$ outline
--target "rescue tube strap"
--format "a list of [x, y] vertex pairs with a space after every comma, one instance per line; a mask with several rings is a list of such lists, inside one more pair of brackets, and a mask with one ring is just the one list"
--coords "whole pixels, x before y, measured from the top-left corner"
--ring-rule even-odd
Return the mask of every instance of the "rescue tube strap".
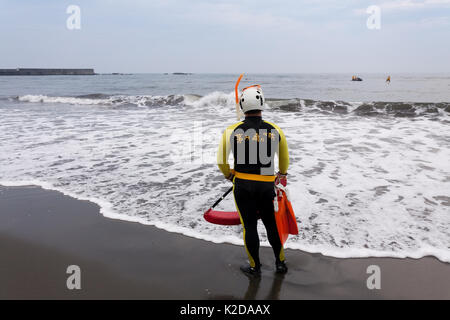
[[245, 180], [249, 180], [267, 182], [274, 182], [276, 177], [275, 175], [263, 175], [244, 173], [234, 171], [234, 176], [237, 178]]

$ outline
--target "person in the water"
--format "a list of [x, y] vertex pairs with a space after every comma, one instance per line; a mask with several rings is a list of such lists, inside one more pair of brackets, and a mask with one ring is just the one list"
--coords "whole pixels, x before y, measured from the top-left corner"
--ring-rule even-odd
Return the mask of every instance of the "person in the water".
[[390, 75], [389, 75], [386, 80], [386, 83], [390, 83], [391, 82], [391, 78]]
[[[285, 187], [287, 180], [287, 171], [289, 164], [288, 146], [283, 131], [276, 125], [262, 119], [262, 112], [265, 102], [260, 85], [255, 85], [242, 90], [239, 101], [240, 108], [244, 113], [245, 119], [228, 127], [223, 134], [218, 151], [218, 166], [225, 177], [234, 183], [233, 191], [236, 205], [243, 228], [244, 242], [250, 265], [241, 266], [241, 270], [247, 274], [257, 276], [261, 275], [261, 265], [259, 257], [259, 238], [257, 230], [257, 220], [261, 219], [267, 231], [268, 240], [273, 249], [275, 257], [276, 273], [286, 273], [288, 269], [286, 265], [283, 247], [279, 237], [274, 212], [275, 183], [282, 183]], [[278, 153], [279, 165], [279, 172], [275, 174], [274, 159], [275, 153]], [[234, 161], [234, 170], [230, 169], [228, 158], [233, 151]]]

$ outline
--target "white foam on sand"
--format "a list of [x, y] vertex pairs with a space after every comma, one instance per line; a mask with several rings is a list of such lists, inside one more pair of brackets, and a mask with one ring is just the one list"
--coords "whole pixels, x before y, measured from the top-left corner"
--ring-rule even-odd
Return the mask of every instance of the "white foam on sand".
[[[215, 162], [215, 154], [221, 131], [234, 121], [234, 101], [232, 93], [215, 92], [203, 97], [191, 96], [176, 111], [163, 108], [138, 108], [133, 110], [104, 108], [92, 103], [90, 108], [78, 108], [80, 101], [49, 101], [27, 98], [30, 103], [12, 108], [3, 107], [0, 122], [0, 185], [39, 185], [79, 199], [97, 203], [106, 217], [137, 222], [217, 243], [243, 244], [241, 227], [227, 227], [208, 224], [203, 218], [203, 212], [231, 185], [221, 177]], [[290, 150], [289, 187], [301, 234], [289, 238], [286, 247], [343, 258], [376, 256], [405, 257], [417, 258], [431, 254], [443, 261], [450, 262], [450, 163], [450, 127], [447, 122], [429, 120], [425, 118], [359, 117], [352, 115], [329, 115], [313, 113], [272, 111], [268, 109], [264, 117], [278, 124], [285, 131]], [[233, 199], [230, 195], [218, 208], [234, 209]], [[264, 246], [268, 244], [260, 224]]]

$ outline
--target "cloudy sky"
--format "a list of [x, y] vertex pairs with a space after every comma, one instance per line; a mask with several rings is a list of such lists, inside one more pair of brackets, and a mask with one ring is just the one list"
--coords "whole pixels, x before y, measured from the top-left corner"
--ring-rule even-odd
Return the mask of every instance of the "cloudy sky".
[[[290, 0], [286, 1], [248, 0], [123, 0], [0, 0], [0, 68], [31, 67], [94, 67], [97, 72], [187, 72], [236, 73], [245, 71], [250, 73], [371, 72], [450, 72], [450, 0]], [[67, 29], [68, 5], [78, 5], [81, 10], [81, 30]], [[367, 28], [369, 15], [366, 11], [371, 4], [380, 7], [380, 30]]]

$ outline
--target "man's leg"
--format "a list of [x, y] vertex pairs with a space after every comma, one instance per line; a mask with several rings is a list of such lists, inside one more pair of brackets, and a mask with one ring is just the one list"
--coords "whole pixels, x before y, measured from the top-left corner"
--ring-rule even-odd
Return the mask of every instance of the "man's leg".
[[260, 216], [266, 229], [268, 240], [273, 249], [275, 257], [277, 263], [285, 260], [284, 252], [279, 236], [275, 218], [274, 211], [273, 200], [275, 196], [273, 184], [271, 185], [261, 185], [262, 189], [260, 193], [261, 197], [258, 202], [258, 207], [260, 214]]
[[257, 219], [256, 202], [247, 188], [243, 188], [241, 184], [245, 183], [235, 178], [234, 195], [236, 206], [240, 216], [243, 227], [244, 238], [244, 242], [247, 254], [249, 258], [250, 266], [254, 268], [260, 266], [259, 253], [259, 238], [257, 230]]

